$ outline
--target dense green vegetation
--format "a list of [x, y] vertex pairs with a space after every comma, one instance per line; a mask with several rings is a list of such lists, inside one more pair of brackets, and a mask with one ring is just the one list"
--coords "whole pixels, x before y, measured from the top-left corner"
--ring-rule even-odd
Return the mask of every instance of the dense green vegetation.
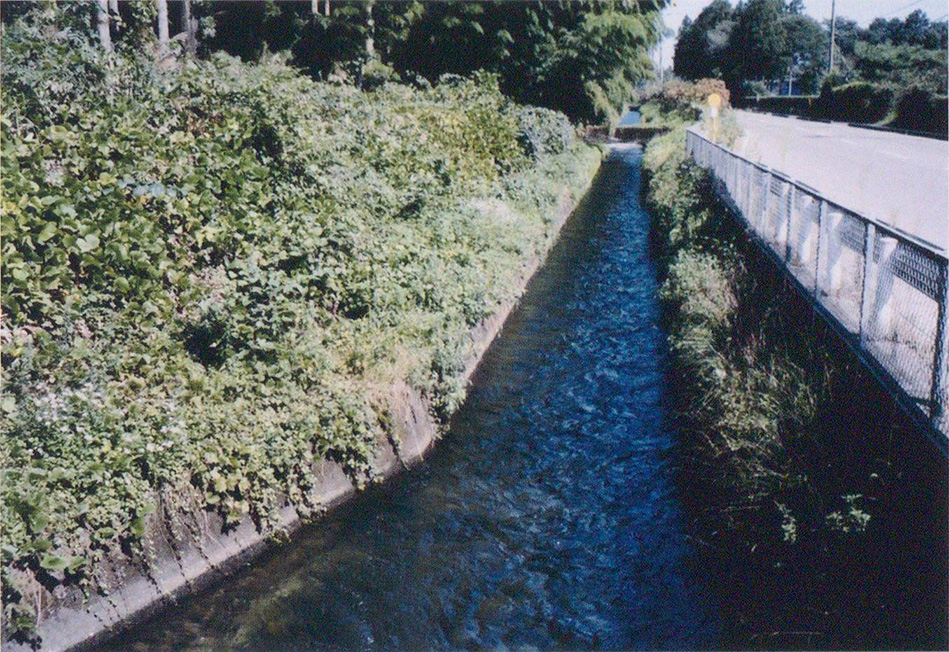
[[733, 7], [728, 0], [713, 0], [693, 21], [687, 16], [680, 29], [674, 57], [674, 73], [689, 81], [709, 76], [724, 79], [735, 97], [740, 97], [750, 92], [752, 84], [793, 77], [806, 92], [817, 91], [826, 68], [826, 55], [829, 38], [817, 21], [803, 14], [800, 3], [785, 3], [781, 0], [750, 0]]
[[[668, 0], [595, 0], [443, 2], [352, 0], [277, 2], [273, 0], [225, 1], [189, 0], [190, 13], [196, 22], [197, 51], [202, 55], [223, 51], [251, 62], [265, 52], [289, 51], [292, 63], [318, 79], [348, 79], [361, 86], [399, 78], [411, 80], [419, 76], [433, 82], [445, 74], [469, 75], [479, 70], [497, 74], [502, 92], [520, 102], [547, 107], [566, 113], [571, 119], [592, 122], [616, 121], [636, 84], [653, 76], [653, 67], [647, 51], [658, 41], [660, 28], [659, 12]], [[119, 16], [112, 16], [112, 37], [118, 49], [142, 48], [141, 27], [150, 25], [156, 11], [152, 2], [122, 3]], [[70, 9], [74, 25], [84, 28], [95, 22], [94, 2], [76, 2]], [[183, 2], [169, 1], [169, 30], [172, 35], [185, 30], [182, 17]], [[5, 21], [35, 9], [35, 2], [4, 2]], [[184, 49], [185, 41], [171, 42], [170, 49]]]
[[[776, 285], [763, 280], [773, 275], [755, 267], [754, 247], [732, 220], [714, 192], [708, 174], [687, 160], [683, 127], [651, 141], [644, 156], [645, 198], [655, 217], [655, 242], [663, 273], [662, 294], [670, 314], [670, 343], [682, 381], [680, 416], [694, 430], [692, 439], [705, 456], [717, 460], [714, 478], [731, 488], [737, 487], [741, 501], [778, 516], [787, 542], [798, 538], [798, 519], [808, 511], [799, 509], [810, 473], [794, 454], [795, 440], [816, 433], [823, 403], [828, 403], [835, 378], [843, 369], [822, 344], [810, 338], [788, 335], [797, 329], [796, 316], [784, 303]], [[868, 523], [858, 498], [837, 497], [842, 501], [826, 519], [844, 528], [860, 530]]]
[[313, 462], [323, 458], [338, 461], [359, 485], [369, 480], [369, 459], [378, 438], [387, 436], [385, 401], [392, 383], [406, 382], [424, 392], [439, 420], [450, 414], [465, 395], [460, 378], [472, 328], [510, 297], [522, 266], [554, 238], [551, 223], [567, 195], [576, 200], [598, 166], [599, 152], [579, 142], [567, 118], [550, 110], [518, 106], [501, 94], [496, 77], [487, 74], [406, 85], [386, 82], [364, 90], [345, 83], [318, 83], [271, 54], [252, 65], [222, 53], [161, 70], [144, 48], [122, 47], [107, 55], [87, 34], [59, 27], [55, 9], [6, 25], [3, 32], [2, 113], [3, 598], [7, 627], [28, 629], [36, 605], [20, 594], [32, 577], [48, 588], [77, 581], [94, 590], [98, 559], [135, 544], [156, 507], [162, 519], [180, 509], [216, 509], [231, 523], [250, 513], [263, 528], [284, 500], [308, 510]]
[[[728, 206], [718, 199], [709, 176], [687, 158], [683, 128], [651, 140], [644, 157], [644, 197], [654, 217], [653, 237], [670, 346], [674, 418], [682, 437], [682, 492], [717, 593], [724, 595], [722, 615], [737, 647], [757, 640], [767, 649], [799, 647], [841, 649], [866, 641], [900, 640], [905, 647], [940, 645], [946, 631], [923, 632], [906, 623], [905, 609], [888, 609], [890, 600], [927, 600], [926, 595], [945, 593], [945, 557], [929, 553], [945, 547], [945, 457], [906, 417], [831, 328], [826, 325], [743, 230]], [[911, 579], [891, 571], [891, 555], [916, 549], [926, 558], [913, 560]], [[853, 595], [877, 596], [883, 608], [869, 619], [865, 608], [853, 610]], [[780, 605], [763, 602], [763, 596], [781, 596]]]
[[660, 85], [646, 86], [638, 92], [635, 101], [638, 105], [642, 124], [649, 126], [660, 126], [672, 128], [685, 128], [702, 119], [704, 112], [708, 110], [708, 98], [715, 93], [722, 98], [723, 106], [729, 106], [730, 92], [721, 80], [708, 78], [693, 82], [673, 81]]
[[877, 18], [868, 28], [860, 28], [855, 22], [841, 16], [836, 23], [834, 70], [828, 71], [829, 27], [801, 13], [801, 2], [784, 3], [780, 0], [750, 0], [734, 7], [726, 0], [716, 0], [703, 9], [694, 22], [687, 18], [682, 25], [676, 47], [674, 73], [689, 81], [711, 76], [725, 80], [735, 99], [779, 94], [814, 95], [813, 101], [770, 102], [767, 107], [821, 118], [865, 122], [895, 121], [895, 126], [945, 132], [945, 97], [947, 90], [947, 21], [931, 22], [921, 10], [914, 11], [905, 20]]
[[[374, 74], [420, 75], [432, 81], [447, 73], [467, 75], [480, 69], [498, 74], [502, 91], [519, 101], [549, 107], [563, 112], [576, 121], [615, 121], [636, 83], [653, 76], [648, 50], [659, 37], [658, 11], [666, 4], [665, 0], [631, 0], [563, 2], [506, 2], [499, 0], [480, 2], [334, 2], [329, 15], [310, 16], [308, 4], [263, 2], [219, 3], [207, 12], [215, 27], [215, 36], [207, 41], [210, 48], [220, 48], [244, 57], [265, 46], [273, 50], [291, 48], [295, 60], [315, 75], [326, 77], [335, 71], [361, 78], [365, 63], [372, 61]], [[260, 23], [266, 24], [266, 30], [250, 29]], [[329, 41], [331, 48], [319, 47]]]

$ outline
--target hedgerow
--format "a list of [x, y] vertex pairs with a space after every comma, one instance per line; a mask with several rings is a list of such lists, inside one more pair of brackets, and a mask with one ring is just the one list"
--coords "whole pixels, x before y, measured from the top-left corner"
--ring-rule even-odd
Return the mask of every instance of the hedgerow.
[[510, 297], [522, 265], [553, 238], [552, 220], [565, 191], [577, 198], [597, 166], [599, 153], [577, 141], [566, 117], [513, 104], [502, 96], [493, 77], [445, 78], [437, 86], [384, 83], [372, 90], [311, 81], [274, 55], [252, 65], [221, 54], [159, 73], [149, 58], [130, 52], [105, 58], [81, 38], [18, 22], [3, 31], [2, 152], [3, 559], [6, 621], [13, 629], [30, 627], [34, 607], [22, 594], [33, 577], [48, 587], [75, 580], [95, 591], [97, 561], [138, 540], [157, 502], [184, 496], [234, 522], [250, 513], [264, 529], [285, 500], [307, 509], [314, 460], [337, 460], [359, 485], [371, 480], [369, 462], [377, 439], [385, 436], [384, 395], [391, 383], [405, 380], [425, 393], [439, 418], [446, 419], [464, 397], [461, 373], [471, 328]]

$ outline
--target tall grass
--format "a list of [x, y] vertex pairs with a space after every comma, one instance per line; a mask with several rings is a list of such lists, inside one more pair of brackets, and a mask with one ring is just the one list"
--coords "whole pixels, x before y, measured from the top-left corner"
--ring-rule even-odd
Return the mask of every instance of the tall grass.
[[[647, 202], [655, 216], [654, 243], [663, 275], [661, 294], [668, 314], [669, 342], [676, 362], [678, 417], [690, 435], [690, 443], [716, 471], [708, 477], [731, 495], [731, 500], [764, 512], [765, 519], [785, 526], [773, 532], [783, 541], [792, 542], [797, 538], [796, 525], [809, 509], [799, 505], [808, 492], [810, 469], [794, 452], [815, 434], [822, 403], [831, 400], [831, 390], [842, 366], [815, 337], [807, 324], [800, 324], [801, 312], [788, 309], [788, 291], [759, 255], [716, 196], [706, 173], [686, 159], [683, 130], [676, 130], [651, 142], [644, 158]], [[826, 522], [808, 513], [808, 520], [822, 527]]]
[[683, 442], [679, 479], [690, 522], [690, 536], [701, 544], [702, 565], [722, 607], [724, 647], [860, 649], [864, 648], [945, 649], [947, 642], [947, 498], [949, 491], [945, 458], [913, 425], [832, 330], [817, 317], [809, 303], [784, 281], [779, 269], [750, 241], [729, 209], [718, 200], [707, 174], [686, 160], [684, 130], [678, 129], [651, 141], [644, 156], [644, 196], [654, 217], [653, 244], [662, 279], [661, 291], [672, 358], [673, 414]]

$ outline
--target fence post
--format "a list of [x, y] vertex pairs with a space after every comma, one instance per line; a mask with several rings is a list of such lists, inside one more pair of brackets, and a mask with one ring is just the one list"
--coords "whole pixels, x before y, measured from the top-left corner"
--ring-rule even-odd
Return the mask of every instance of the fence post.
[[874, 304], [876, 320], [882, 330], [889, 335], [892, 330], [892, 309], [889, 303], [892, 297], [893, 281], [893, 274], [889, 273], [881, 279], [879, 270], [888, 266], [899, 247], [899, 241], [896, 237], [880, 236], [880, 258], [877, 264], [878, 269], [875, 281]]
[[764, 192], [764, 198], [758, 211], [759, 215], [756, 227], [756, 231], [761, 239], [767, 243], [767, 236], [764, 232], [769, 219], [769, 210], [772, 199], [771, 187], [774, 177], [770, 169], [765, 173]]
[[745, 222], [751, 223], [751, 219], [749, 217], [751, 214], [751, 194], [755, 184], [754, 174], [756, 169], [753, 165], [747, 164], [745, 166], [745, 193], [741, 193], [745, 195], [745, 204], [742, 208], [745, 218]]
[[949, 381], [946, 371], [949, 366], [949, 328], [949, 304], [949, 261], [945, 261], [940, 268], [938, 291], [938, 310], [934, 362], [931, 386], [931, 415], [933, 426], [939, 431], [939, 423], [947, 406], [943, 405], [942, 396], [945, 384]]
[[783, 260], [786, 262], [790, 261], [791, 255], [790, 232], [791, 234], [791, 223], [795, 216], [796, 200], [796, 187], [793, 182], [789, 182], [787, 194], [787, 210], [783, 233], [780, 237], [784, 247]]
[[735, 205], [740, 210], [741, 182], [740, 165], [740, 161], [733, 156], [732, 159], [732, 178], [733, 182], [732, 191], [732, 198]]
[[825, 234], [827, 238], [824, 249], [825, 254], [823, 261], [825, 265], [827, 278], [827, 287], [823, 288], [826, 295], [838, 294], [841, 289], [842, 281], [842, 271], [840, 267], [840, 260], [843, 246], [840, 240], [840, 232], [845, 216], [841, 210], [830, 210], [825, 215]]
[[826, 238], [824, 234], [827, 201], [823, 199], [819, 200], [818, 214], [817, 237], [816, 256], [813, 294], [816, 300], [820, 284], [821, 263], [823, 250], [826, 248]]
[[861, 348], [865, 348], [866, 343], [865, 339], [871, 308], [871, 299], [874, 295], [876, 289], [878, 266], [873, 263], [876, 234], [876, 227], [874, 223], [867, 221], [865, 234], [864, 251], [863, 283], [859, 319], [859, 340]]

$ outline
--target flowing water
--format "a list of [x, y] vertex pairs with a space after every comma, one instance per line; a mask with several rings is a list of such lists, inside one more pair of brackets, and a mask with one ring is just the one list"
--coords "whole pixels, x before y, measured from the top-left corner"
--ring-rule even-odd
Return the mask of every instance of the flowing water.
[[[856, 539], [829, 555], [826, 547], [794, 553], [806, 560], [781, 576], [787, 561], [737, 549], [717, 550], [705, 543], [683, 504], [702, 512], [705, 480], [685, 481], [677, 434], [667, 413], [671, 399], [657, 297], [656, 271], [648, 253], [649, 218], [640, 204], [640, 149], [616, 148], [477, 372], [465, 404], [421, 467], [360, 495], [216, 585], [164, 611], [111, 643], [112, 651], [247, 650], [664, 649], [739, 647], [928, 647], [945, 645], [945, 529], [944, 468], [931, 499], [895, 500], [878, 537]], [[915, 479], [903, 477], [898, 484], [912, 489]]]
[[362, 496], [293, 536], [293, 540], [211, 590], [183, 602], [115, 643], [117, 650], [249, 650], [529, 648], [691, 648], [713, 646], [718, 634], [715, 609], [697, 581], [693, 554], [685, 534], [672, 471], [675, 436], [664, 420], [664, 336], [660, 330], [655, 269], [648, 255], [649, 218], [639, 203], [639, 149], [615, 151], [529, 289], [479, 368], [465, 404], [422, 467]]

